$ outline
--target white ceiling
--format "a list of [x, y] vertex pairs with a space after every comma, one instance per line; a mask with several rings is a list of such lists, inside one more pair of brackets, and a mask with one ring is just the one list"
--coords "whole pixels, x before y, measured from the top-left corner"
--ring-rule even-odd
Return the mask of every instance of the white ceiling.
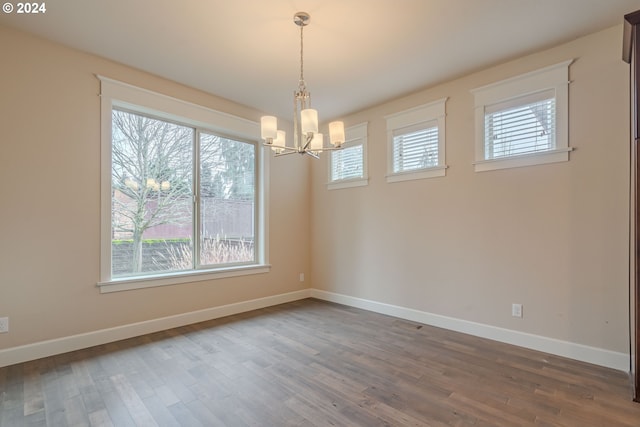
[[292, 23], [295, 11], [307, 11], [311, 16], [310, 25], [304, 29], [304, 76], [315, 107], [324, 121], [532, 52], [621, 23], [625, 14], [640, 8], [640, 0], [55, 0], [46, 2], [46, 13], [36, 15], [0, 14], [0, 23], [114, 60], [285, 118], [292, 113], [292, 94], [298, 83], [299, 69], [299, 28]]

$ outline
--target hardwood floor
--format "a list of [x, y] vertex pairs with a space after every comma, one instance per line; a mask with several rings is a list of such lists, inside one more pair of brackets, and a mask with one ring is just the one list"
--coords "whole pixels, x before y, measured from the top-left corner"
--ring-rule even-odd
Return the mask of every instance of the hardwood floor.
[[292, 426], [572, 426], [640, 426], [640, 404], [632, 403], [627, 375], [617, 371], [365, 311], [310, 299], [113, 343], [0, 369], [0, 426], [8, 426]]

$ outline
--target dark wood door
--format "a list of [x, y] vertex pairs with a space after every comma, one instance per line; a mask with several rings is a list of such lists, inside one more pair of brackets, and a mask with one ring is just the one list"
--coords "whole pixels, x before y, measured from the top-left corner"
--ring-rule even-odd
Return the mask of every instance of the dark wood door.
[[639, 105], [640, 99], [640, 59], [638, 55], [640, 47], [640, 11], [625, 15], [624, 24], [623, 59], [630, 64], [631, 109], [631, 131], [630, 135], [631, 171], [630, 230], [630, 335], [630, 373], [634, 400], [640, 402], [640, 375], [638, 370], [640, 363], [639, 357], [640, 353], [640, 199], [639, 195], [640, 185], [640, 150], [638, 146], [640, 135], [640, 109]]

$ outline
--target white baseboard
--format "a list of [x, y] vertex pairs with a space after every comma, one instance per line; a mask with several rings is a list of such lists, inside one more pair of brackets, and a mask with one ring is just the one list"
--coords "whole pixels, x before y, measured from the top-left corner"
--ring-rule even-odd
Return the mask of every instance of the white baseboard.
[[280, 304], [312, 297], [438, 327], [574, 359], [627, 372], [629, 371], [629, 355], [589, 346], [463, 320], [379, 302], [316, 289], [306, 289], [298, 291], [250, 300], [116, 327], [0, 350], [0, 367], [11, 365], [76, 350], [182, 326], [232, 315]]
[[311, 297], [371, 311], [467, 334], [515, 345], [606, 367], [629, 373], [630, 363], [630, 358], [629, 354], [617, 352], [537, 335], [507, 329], [439, 315], [417, 310], [359, 298], [311, 288]]
[[102, 344], [191, 324], [241, 313], [310, 297], [310, 289], [303, 290], [261, 298], [185, 313], [121, 326], [55, 339], [0, 350], [0, 367], [6, 366]]

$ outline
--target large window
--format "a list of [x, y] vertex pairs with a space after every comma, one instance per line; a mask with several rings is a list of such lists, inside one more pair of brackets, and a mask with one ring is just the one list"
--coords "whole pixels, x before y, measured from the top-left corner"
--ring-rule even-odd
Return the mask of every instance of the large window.
[[345, 142], [342, 149], [330, 152], [329, 161], [329, 189], [337, 189], [367, 185], [368, 181], [367, 170], [367, 123], [345, 128]]
[[476, 155], [475, 170], [481, 171], [564, 161], [569, 160], [568, 133], [568, 68], [571, 61], [562, 63], [473, 90], [475, 98], [476, 118]]
[[445, 106], [447, 97], [439, 100], [390, 115], [385, 117], [387, 124], [387, 182], [395, 182], [409, 180], [444, 176], [446, 171], [445, 156]]
[[[218, 128], [219, 113], [102, 78], [103, 109], [103, 122], [103, 151], [103, 176], [103, 206], [103, 222], [102, 291], [116, 290], [204, 279], [221, 273], [225, 276], [253, 272], [265, 262], [263, 231], [264, 226], [261, 169], [261, 147], [255, 142], [236, 135], [251, 131], [250, 121], [243, 126], [231, 125], [227, 133]], [[117, 99], [118, 94], [141, 104], [131, 104], [128, 99]]]

